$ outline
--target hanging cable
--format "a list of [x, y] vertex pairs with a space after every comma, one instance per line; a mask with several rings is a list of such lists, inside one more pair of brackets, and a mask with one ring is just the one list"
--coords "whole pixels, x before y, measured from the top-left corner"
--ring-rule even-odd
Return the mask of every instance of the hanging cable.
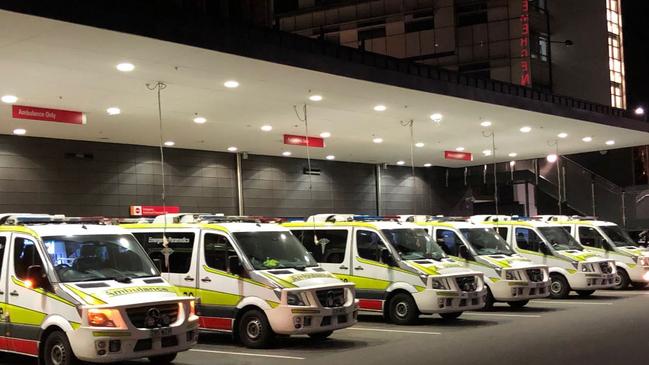
[[165, 89], [168, 85], [158, 80], [154, 85], [146, 84], [147, 88], [152, 91], [156, 91], [157, 100], [157, 104], [159, 135], [159, 148], [161, 171], [161, 177], [162, 181], [161, 190], [161, 201], [163, 209], [163, 232], [162, 236], [163, 246], [163, 255], [165, 258], [165, 265], [167, 268], [167, 274], [169, 274], [169, 261], [170, 251], [168, 239], [166, 235], [167, 231], [167, 222], [166, 197], [165, 169], [164, 146], [164, 136], [162, 112], [161, 97], [161, 91]]
[[417, 213], [416, 201], [417, 202], [416, 196], [417, 194], [417, 183], [415, 166], [414, 157], [414, 121], [415, 120], [411, 119], [407, 121], [400, 121], [401, 125], [409, 128], [410, 138], [410, 158], [411, 172], [413, 180], [413, 199], [412, 204], [413, 208], [412, 215]]
[[495, 132], [492, 128], [491, 130], [482, 133], [484, 137], [491, 137], [491, 152], [493, 168], [494, 190], [494, 196], [495, 214], [497, 215], [499, 214], [498, 191], [497, 171], [496, 154], [495, 136]]
[[[298, 120], [304, 123], [305, 133], [305, 147], [307, 158], [307, 165], [309, 180], [309, 186], [310, 200], [313, 205], [313, 176], [310, 152], [309, 128], [308, 117], [308, 111], [307, 104], [303, 104], [303, 119], [300, 115], [297, 108], [297, 104], [293, 106], [296, 116]], [[314, 218], [313, 220], [314, 238], [314, 244], [318, 246], [318, 240], [315, 234], [316, 223]]]

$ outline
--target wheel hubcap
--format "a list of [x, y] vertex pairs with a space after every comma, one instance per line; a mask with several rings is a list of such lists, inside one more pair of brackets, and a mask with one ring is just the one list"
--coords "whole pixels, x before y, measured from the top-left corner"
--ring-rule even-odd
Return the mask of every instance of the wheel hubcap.
[[618, 274], [616, 274], [614, 280], [616, 286], [619, 286], [621, 284], [622, 280], [621, 276]]
[[62, 344], [56, 344], [52, 347], [51, 352], [51, 360], [54, 365], [61, 365], [64, 363], [65, 357], [65, 349]]
[[395, 312], [397, 315], [397, 316], [402, 318], [407, 316], [408, 312], [408, 307], [407, 303], [403, 302], [400, 302], [396, 304], [395, 308]]
[[562, 289], [562, 284], [558, 281], [552, 281], [551, 286], [551, 291], [556, 294], [560, 292]]
[[262, 325], [260, 320], [256, 318], [250, 320], [247, 324], [246, 329], [246, 333], [249, 338], [254, 340], [260, 337], [261, 333], [261, 329]]

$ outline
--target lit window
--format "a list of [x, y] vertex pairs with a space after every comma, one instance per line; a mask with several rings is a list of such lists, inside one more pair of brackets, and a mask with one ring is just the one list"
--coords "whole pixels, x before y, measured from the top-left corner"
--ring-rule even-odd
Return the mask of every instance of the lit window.
[[622, 42], [621, 15], [619, 12], [619, 0], [607, 0], [607, 26], [609, 34], [608, 39], [608, 45], [611, 92], [611, 102], [613, 107], [622, 108], [626, 107], [625, 83], [624, 72], [624, 64]]

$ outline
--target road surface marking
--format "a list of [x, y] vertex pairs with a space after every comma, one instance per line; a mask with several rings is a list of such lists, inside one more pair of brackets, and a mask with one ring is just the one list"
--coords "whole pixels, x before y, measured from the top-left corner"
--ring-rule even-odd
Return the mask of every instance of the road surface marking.
[[535, 300], [530, 302], [530, 303], [539, 304], [563, 304], [584, 305], [611, 305], [614, 303], [608, 302], [601, 302], [579, 301], [569, 301], [563, 300], [547, 301]]
[[242, 356], [260, 357], [269, 358], [283, 359], [294, 360], [306, 360], [302, 357], [289, 356], [279, 355], [262, 354], [256, 353], [235, 352], [225, 351], [207, 350], [199, 349], [190, 349], [189, 352], [197, 352], [217, 354], [233, 355]]
[[346, 330], [367, 331], [385, 332], [394, 333], [420, 334], [433, 335], [440, 335], [442, 334], [438, 332], [416, 331], [401, 330], [381, 329], [377, 328], [357, 327], [351, 327], [346, 329]]
[[486, 316], [503, 317], [511, 317], [532, 318], [539, 318], [543, 317], [541, 315], [523, 314], [508, 314], [494, 313], [472, 312], [466, 312], [462, 315]]

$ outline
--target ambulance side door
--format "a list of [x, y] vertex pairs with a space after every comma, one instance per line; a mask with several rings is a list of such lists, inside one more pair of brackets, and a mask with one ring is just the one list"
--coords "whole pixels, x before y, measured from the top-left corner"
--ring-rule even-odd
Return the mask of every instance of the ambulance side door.
[[[198, 292], [200, 299], [198, 309], [200, 317], [200, 327], [210, 329], [231, 331], [237, 309], [237, 305], [244, 295], [244, 283], [242, 279], [245, 275], [245, 269], [240, 256], [237, 252], [228, 235], [224, 233], [213, 231], [203, 231], [201, 239], [202, 243], [199, 250], [199, 269]], [[245, 293], [249, 295], [256, 295], [253, 293]]]
[[379, 233], [374, 230], [365, 228], [354, 228], [353, 232], [354, 236], [354, 246], [351, 270], [351, 279], [356, 285], [356, 290], [357, 296], [360, 300], [360, 306], [362, 310], [377, 311], [383, 310], [383, 304], [388, 286], [396, 280], [394, 271], [388, 264], [383, 262], [386, 258], [395, 262], [391, 252]]
[[9, 350], [9, 340], [5, 336], [9, 329], [8, 324], [7, 307], [8, 295], [7, 291], [8, 287], [8, 255], [4, 254], [9, 251], [7, 248], [10, 241], [10, 233], [0, 233], [0, 334], [3, 334], [0, 338], [0, 350]]

